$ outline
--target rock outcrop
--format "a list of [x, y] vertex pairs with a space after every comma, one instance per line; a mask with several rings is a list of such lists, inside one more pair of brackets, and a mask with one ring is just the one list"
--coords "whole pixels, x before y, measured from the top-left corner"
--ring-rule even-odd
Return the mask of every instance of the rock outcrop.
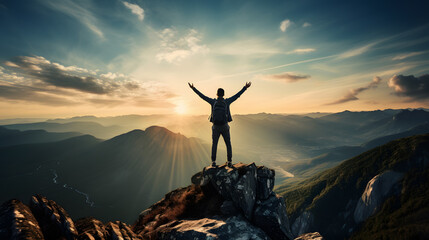
[[309, 233], [303, 234], [296, 238], [294, 239], [297, 240], [322, 240], [324, 239], [320, 234], [319, 232], [312, 232], [314, 233]]
[[[63, 208], [53, 201], [39, 195], [32, 196], [29, 207], [18, 200], [14, 199], [4, 203], [0, 208], [0, 239], [29, 239], [106, 240], [121, 239], [126, 240], [149, 239], [216, 239], [223, 240], [246, 239], [261, 240], [280, 239], [291, 240], [295, 238], [291, 231], [284, 199], [273, 192], [275, 171], [265, 167], [258, 167], [254, 164], [245, 164], [239, 163], [230, 168], [225, 165], [214, 168], [207, 167], [192, 177], [193, 184], [187, 187], [177, 189], [166, 194], [164, 198], [141, 213], [138, 220], [131, 226], [119, 221], [104, 223], [92, 217], [82, 218], [74, 221]], [[314, 233], [298, 239], [321, 239]]]
[[196, 185], [203, 186], [212, 186], [224, 200], [221, 209], [223, 213], [234, 212], [234, 208], [241, 212], [250, 223], [260, 228], [272, 239], [293, 239], [293, 234], [291, 233], [289, 221], [286, 212], [286, 207], [283, 198], [277, 195], [273, 192], [275, 171], [271, 169], [262, 166], [258, 167], [254, 164], [246, 164], [238, 163], [231, 168], [224, 165], [217, 167], [205, 167], [202, 172], [198, 173], [192, 177], [192, 182]]
[[79, 235], [73, 221], [66, 211], [52, 200], [49, 200], [39, 195], [31, 197], [30, 206], [31, 210], [35, 216], [44, 234], [47, 239], [57, 239], [63, 237], [70, 240], [74, 239]]
[[292, 233], [296, 235], [300, 235], [307, 232], [312, 224], [314, 218], [311, 212], [305, 211], [294, 221], [294, 222], [291, 227]]
[[160, 226], [157, 235], [157, 239], [174, 239], [178, 240], [199, 239], [241, 239], [264, 240], [269, 240], [270, 238], [260, 229], [254, 226], [241, 216], [233, 216], [228, 218], [217, 217], [213, 218], [206, 218], [194, 220], [179, 220]]
[[402, 173], [391, 171], [386, 171], [382, 173], [377, 175], [369, 181], [361, 197], [357, 203], [354, 213], [354, 219], [357, 224], [365, 220], [376, 212], [380, 207], [384, 200], [391, 190], [394, 185], [403, 177]]
[[44, 239], [41, 228], [39, 226], [34, 216], [30, 210], [29, 207], [24, 204], [18, 200], [12, 199], [2, 204], [0, 208], [0, 239]]
[[80, 219], [75, 223], [65, 210], [54, 201], [39, 195], [36, 195], [31, 198], [29, 207], [20, 201], [15, 199], [10, 200], [2, 204], [0, 208], [0, 239], [45, 240], [55, 240], [59, 239], [76, 240], [116, 240], [118, 239], [129, 240], [143, 239], [133, 232], [127, 224], [117, 221], [104, 224], [99, 220], [92, 218], [86, 218]]

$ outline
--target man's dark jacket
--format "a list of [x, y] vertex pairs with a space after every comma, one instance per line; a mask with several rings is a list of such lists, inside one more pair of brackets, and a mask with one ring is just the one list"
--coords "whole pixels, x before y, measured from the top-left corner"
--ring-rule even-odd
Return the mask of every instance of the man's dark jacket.
[[[234, 102], [236, 100], [244, 93], [247, 88], [244, 86], [238, 93], [233, 96], [229, 98], [224, 99], [225, 102], [227, 107], [226, 111], [228, 123], [232, 121], [232, 119], [230, 111], [230, 104]], [[204, 100], [210, 104], [211, 105], [211, 109], [210, 122], [213, 122], [212, 118], [213, 114], [213, 107], [215, 103], [218, 100], [215, 98], [210, 98], [206, 96], [199, 91], [194, 87], [193, 86], [193, 91]]]

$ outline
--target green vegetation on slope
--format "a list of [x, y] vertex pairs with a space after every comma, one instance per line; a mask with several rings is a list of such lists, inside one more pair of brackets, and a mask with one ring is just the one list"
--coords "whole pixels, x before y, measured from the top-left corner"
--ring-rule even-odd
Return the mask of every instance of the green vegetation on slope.
[[365, 221], [361, 229], [351, 237], [354, 239], [427, 239], [429, 234], [429, 167], [423, 171], [415, 170], [408, 173], [405, 177], [402, 183], [402, 192], [400, 196], [393, 196], [386, 200], [379, 212]]
[[[311, 211], [315, 219], [313, 227], [321, 231], [323, 236], [330, 237], [336, 237], [338, 233], [345, 234], [345, 230], [339, 230], [346, 220], [343, 213], [348, 212], [353, 215], [354, 207], [357, 201], [363, 192], [369, 180], [375, 176], [387, 170], [393, 170], [399, 172], [417, 171], [422, 169], [423, 163], [419, 158], [424, 155], [428, 156], [429, 142], [429, 134], [425, 134], [397, 140], [371, 150], [344, 162], [338, 166], [329, 170], [323, 172], [310, 179], [304, 181], [296, 185], [283, 187], [279, 186], [276, 191], [284, 197], [286, 202], [287, 210], [292, 222], [304, 211]], [[323, 231], [326, 231], [324, 236]]]

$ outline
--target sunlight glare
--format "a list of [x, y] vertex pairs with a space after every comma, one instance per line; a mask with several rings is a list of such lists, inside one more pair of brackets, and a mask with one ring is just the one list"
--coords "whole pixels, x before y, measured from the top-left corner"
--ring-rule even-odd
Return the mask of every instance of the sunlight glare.
[[177, 114], [182, 115], [186, 113], [187, 111], [186, 105], [182, 103], [180, 103], [176, 105], [175, 109], [174, 109]]

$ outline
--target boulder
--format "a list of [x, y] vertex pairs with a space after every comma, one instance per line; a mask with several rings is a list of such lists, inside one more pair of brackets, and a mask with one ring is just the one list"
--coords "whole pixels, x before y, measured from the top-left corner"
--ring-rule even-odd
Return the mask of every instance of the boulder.
[[252, 225], [244, 218], [240, 216], [235, 216], [227, 218], [206, 218], [194, 220], [177, 220], [164, 225], [160, 226], [158, 230], [158, 234], [156, 239], [163, 240], [171, 239], [180, 240], [186, 240], [190, 239], [197, 240], [201, 239], [234, 240], [244, 239], [257, 240], [270, 239], [262, 230]]
[[252, 223], [263, 230], [273, 239], [286, 239], [294, 239], [293, 235], [290, 229], [289, 219], [287, 215], [285, 201], [281, 196], [272, 193], [268, 199], [261, 201], [262, 200], [257, 200]]
[[28, 207], [18, 200], [12, 199], [2, 204], [0, 208], [0, 239], [16, 239], [43, 240], [44, 238], [42, 231], [32, 213]]
[[367, 185], [361, 197], [357, 203], [354, 213], [354, 219], [357, 224], [365, 220], [379, 210], [380, 206], [391, 191], [392, 187], [403, 177], [402, 173], [391, 171], [386, 171], [381, 174], [377, 175], [370, 180]]
[[247, 219], [251, 220], [253, 215], [254, 208], [256, 199], [256, 188], [257, 180], [256, 169], [256, 165], [253, 163], [248, 165], [238, 166], [239, 175], [240, 175], [239, 179], [233, 188], [232, 199], [236, 206], [240, 208]]
[[238, 163], [231, 168], [225, 165], [214, 167], [207, 167], [203, 169], [202, 173], [198, 173], [191, 178], [193, 182], [202, 186], [206, 185], [210, 183], [225, 200], [231, 200], [237, 208], [241, 210], [244, 215], [251, 221], [256, 199], [257, 169], [255, 163], [249, 164]]
[[203, 176], [201, 182], [203, 187], [206, 184], [211, 183], [212, 185], [223, 198], [227, 200], [233, 200], [233, 196], [235, 197], [233, 193], [234, 190], [239, 178], [239, 174], [237, 168], [230, 168], [225, 165], [217, 167], [219, 168], [213, 167], [207, 167], [203, 169]]
[[257, 169], [257, 199], [264, 200], [268, 198], [271, 194], [273, 190], [274, 186], [274, 183], [275, 171], [264, 166], [259, 166]]

